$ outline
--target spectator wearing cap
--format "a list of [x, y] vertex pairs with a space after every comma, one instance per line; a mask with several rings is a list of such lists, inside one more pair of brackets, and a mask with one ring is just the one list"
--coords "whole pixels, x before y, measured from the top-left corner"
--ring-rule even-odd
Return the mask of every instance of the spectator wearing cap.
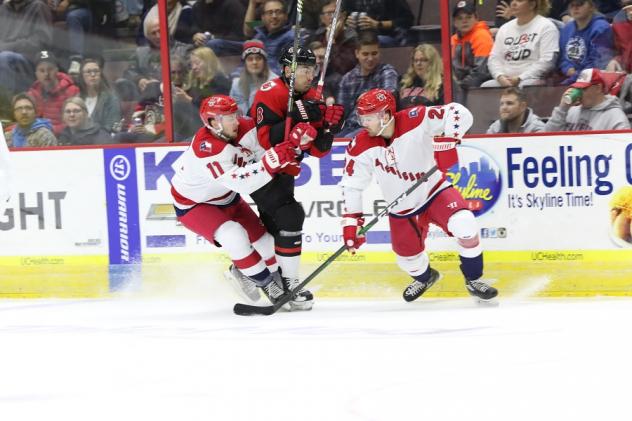
[[[563, 95], [559, 105], [555, 107], [550, 118], [545, 125], [545, 131], [575, 131], [598, 130], [621, 130], [630, 128], [629, 122], [617, 97], [607, 94], [607, 85], [601, 71], [597, 69], [585, 69], [580, 74], [576, 81]], [[567, 94], [571, 94], [573, 89], [581, 89], [581, 97], [570, 104], [567, 101]]]
[[245, 65], [238, 78], [233, 79], [230, 95], [236, 101], [239, 108], [245, 116], [252, 105], [256, 91], [267, 81], [279, 77], [275, 73], [271, 72], [267, 62], [267, 54], [264, 46], [262, 42], [257, 40], [251, 40], [244, 43], [242, 55], [242, 60]]
[[493, 79], [483, 83], [481, 87], [507, 87], [514, 86], [543, 85], [548, 74], [555, 68], [559, 51], [559, 32], [555, 24], [545, 17], [549, 7], [549, 0], [530, 0], [528, 1], [512, 1], [512, 11], [515, 18], [502, 26], [496, 35], [493, 47], [488, 60], [488, 67]]
[[452, 14], [453, 22], [456, 32], [451, 38], [451, 49], [453, 72], [454, 78], [459, 87], [466, 89], [479, 86], [485, 81], [491, 78], [487, 67], [488, 61], [493, 45], [493, 39], [486, 22], [479, 21], [474, 2], [462, 0], [455, 5]]
[[56, 135], [60, 134], [64, 126], [61, 116], [61, 109], [65, 99], [79, 95], [79, 89], [74, 83], [71, 77], [64, 73], [59, 71], [56, 59], [50, 51], [41, 51], [38, 55], [35, 72], [36, 80], [27, 93], [35, 100], [39, 116], [49, 119], [52, 123], [53, 127], [53, 131]]
[[603, 15], [596, 13], [596, 8], [592, 0], [571, 0], [568, 7], [569, 13], [573, 20], [566, 23], [561, 31], [559, 43], [560, 47], [560, 54], [559, 69], [566, 78], [561, 84], [570, 84], [574, 82], [581, 71], [587, 68], [593, 68], [604, 69], [614, 55], [613, 34], [609, 24]]
[[85, 102], [79, 97], [71, 97], [64, 101], [62, 108], [62, 115], [65, 126], [59, 137], [59, 145], [87, 145], [112, 143], [112, 138], [109, 133], [91, 120]]
[[6, 133], [6, 139], [8, 147], [40, 147], [53, 146], [57, 145], [57, 139], [52, 131], [52, 125], [48, 119], [40, 118], [36, 117], [36, 104], [32, 97], [25, 93], [20, 93], [12, 98], [12, 106], [13, 114], [16, 124], [13, 129]]
[[522, 89], [516, 87], [504, 88], [500, 97], [499, 112], [499, 119], [492, 123], [488, 129], [486, 134], [509, 133], [525, 133], [540, 132], [544, 130], [545, 123], [538, 117], [528, 105], [528, 101], [526, 95]]
[[33, 80], [33, 74], [32, 61], [43, 46], [49, 45], [52, 38], [52, 14], [46, 3], [38, 0], [14, 0], [0, 5], [0, 87], [0, 91], [5, 91], [7, 104], [13, 94], [27, 90]]

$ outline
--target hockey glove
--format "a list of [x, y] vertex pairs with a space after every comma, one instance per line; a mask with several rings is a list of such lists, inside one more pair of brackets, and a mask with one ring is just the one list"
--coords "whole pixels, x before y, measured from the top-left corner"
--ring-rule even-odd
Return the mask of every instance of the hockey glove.
[[293, 127], [289, 135], [289, 141], [295, 148], [299, 148], [304, 151], [309, 149], [312, 142], [317, 136], [317, 130], [308, 123], [299, 123]]
[[337, 133], [341, 130], [342, 126], [342, 121], [344, 114], [344, 106], [337, 104], [332, 104], [334, 105], [327, 106], [324, 113], [324, 127], [328, 129], [333, 133]]
[[314, 156], [319, 158], [325, 156], [331, 149], [334, 139], [334, 135], [330, 132], [320, 129], [318, 135], [312, 143], [311, 147], [309, 150], [310, 155]]
[[278, 144], [266, 151], [263, 156], [262, 162], [267, 171], [271, 174], [275, 174], [287, 168], [294, 167], [298, 168], [299, 164], [296, 159], [297, 155], [293, 145], [287, 141]]
[[460, 143], [460, 139], [448, 137], [434, 137], [433, 142], [434, 158], [440, 171], [446, 172], [454, 165], [458, 163], [458, 156], [456, 146]]
[[354, 254], [359, 247], [367, 241], [364, 235], [358, 235], [358, 233], [363, 226], [364, 220], [361, 213], [355, 213], [353, 214], [344, 214], [342, 221], [344, 242], [347, 250]]
[[296, 100], [290, 116], [294, 122], [322, 122], [326, 108], [325, 104], [319, 101], [307, 100]]

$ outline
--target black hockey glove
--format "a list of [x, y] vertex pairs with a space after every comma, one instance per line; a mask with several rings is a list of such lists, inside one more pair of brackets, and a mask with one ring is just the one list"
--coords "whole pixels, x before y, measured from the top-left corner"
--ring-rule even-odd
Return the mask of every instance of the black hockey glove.
[[296, 100], [290, 116], [295, 123], [304, 122], [321, 122], [326, 108], [325, 104], [319, 101], [307, 100]]
[[319, 130], [318, 136], [316, 138], [312, 143], [315, 148], [319, 151], [324, 153], [328, 152], [331, 148], [334, 140], [334, 134], [328, 131]]

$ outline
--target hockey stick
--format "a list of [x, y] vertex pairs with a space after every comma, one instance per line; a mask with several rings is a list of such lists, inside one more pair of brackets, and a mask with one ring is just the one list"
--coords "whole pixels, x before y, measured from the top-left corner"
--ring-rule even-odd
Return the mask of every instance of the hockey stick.
[[289, 92], [287, 108], [287, 114], [285, 124], [285, 130], [284, 139], [288, 139], [291, 127], [291, 120], [292, 122], [291, 114], [294, 103], [295, 84], [297, 63], [297, 51], [299, 46], [300, 28], [300, 23], [302, 19], [303, 0], [297, 0], [297, 11], [294, 32], [295, 30], [293, 44], [290, 79], [289, 84]]
[[326, 72], [331, 52], [337, 26], [338, 19], [340, 11], [342, 0], [337, 0], [335, 9], [330, 29], [324, 58], [319, 81], [317, 87], [317, 93], [319, 98], [323, 98], [323, 92]]
[[[439, 168], [435, 165], [428, 172], [424, 174], [410, 187], [389, 204], [359, 231], [358, 235], [363, 235], [373, 227], [379, 220], [408, 196], [418, 187], [429, 179]], [[234, 305], [233, 310], [235, 314], [244, 316], [257, 315], [272, 315], [293, 298], [294, 294], [290, 293], [285, 295], [273, 305], [267, 306], [256, 306], [238, 303]], [[299, 291], [303, 288], [317, 276], [338, 257], [347, 249], [344, 244], [330, 256], [317, 268], [298, 285], [292, 292]]]

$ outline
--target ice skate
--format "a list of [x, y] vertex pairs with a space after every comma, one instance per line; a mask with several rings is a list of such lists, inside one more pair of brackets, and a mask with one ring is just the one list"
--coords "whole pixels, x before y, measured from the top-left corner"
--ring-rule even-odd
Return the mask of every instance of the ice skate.
[[440, 277], [439, 272], [431, 268], [430, 269], [430, 276], [428, 280], [424, 282], [419, 281], [415, 280], [410, 284], [406, 288], [403, 293], [403, 297], [405, 301], [410, 302], [415, 300], [425, 293]]
[[476, 280], [472, 280], [466, 279], [465, 283], [468, 291], [471, 295], [479, 300], [484, 302], [488, 302], [494, 299], [498, 294], [498, 290], [495, 288], [489, 285], [480, 279]]
[[276, 304], [279, 299], [284, 296], [285, 292], [280, 278], [277, 271], [269, 277], [269, 281], [266, 285], [260, 286], [266, 296], [272, 304]]
[[231, 265], [228, 271], [224, 273], [225, 278], [230, 282], [235, 291], [245, 298], [253, 302], [257, 302], [260, 298], [260, 294], [255, 282], [245, 275], [235, 266]]
[[294, 291], [295, 290], [299, 283], [300, 283], [299, 279], [291, 279], [283, 277], [282, 276], [282, 280], [285, 291], [289, 293], [291, 291], [295, 292], [293, 298], [289, 302], [289, 311], [307, 311], [312, 309], [313, 305], [313, 295], [310, 291], [303, 288], [298, 291]]

